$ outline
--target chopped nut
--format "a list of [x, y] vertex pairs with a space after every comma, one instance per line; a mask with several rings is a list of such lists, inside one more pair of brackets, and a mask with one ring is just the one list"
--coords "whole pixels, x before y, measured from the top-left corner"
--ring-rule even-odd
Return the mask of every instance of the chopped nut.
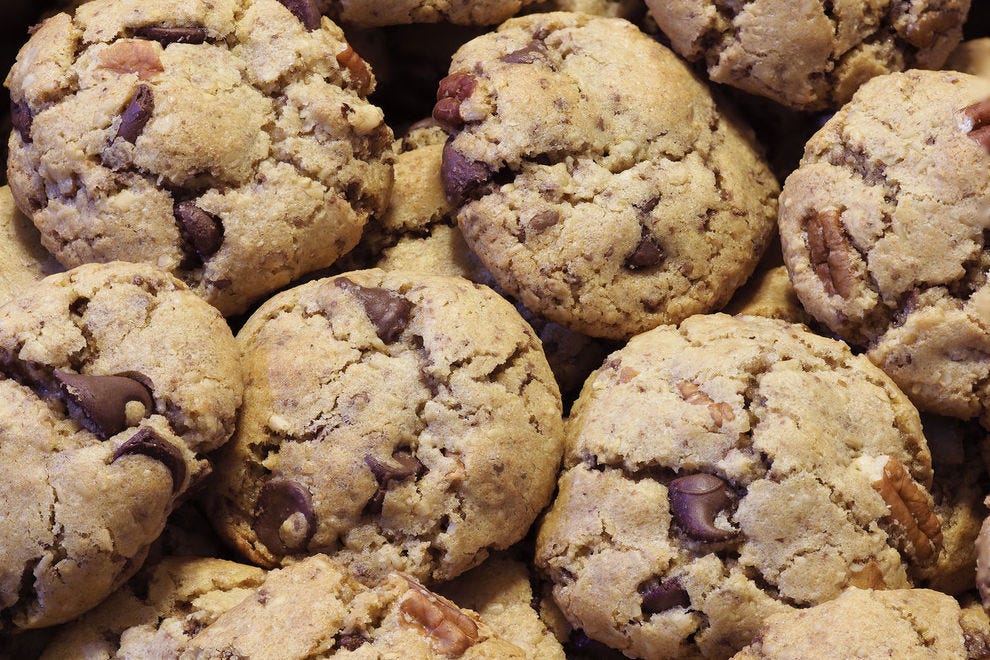
[[903, 550], [911, 559], [922, 565], [927, 565], [934, 561], [942, 548], [943, 537], [940, 522], [933, 509], [930, 500], [897, 459], [890, 457], [884, 465], [881, 478], [871, 484], [879, 493], [890, 509], [890, 517], [903, 531], [908, 545]]
[[852, 247], [840, 223], [840, 213], [836, 210], [828, 210], [811, 215], [805, 219], [805, 229], [808, 238], [809, 256], [812, 267], [829, 295], [839, 295], [845, 298], [852, 292], [854, 280], [851, 255]]
[[336, 59], [339, 65], [348, 71], [357, 93], [361, 96], [365, 96], [370, 92], [372, 77], [369, 68], [365, 62], [352, 47], [348, 44], [345, 49], [336, 55]]
[[100, 67], [118, 73], [136, 73], [141, 80], [148, 80], [163, 72], [164, 68], [158, 54], [160, 47], [149, 41], [137, 39], [126, 39], [115, 42], [99, 53]]
[[459, 656], [478, 641], [479, 634], [477, 625], [472, 618], [459, 609], [456, 605], [433, 593], [408, 576], [402, 575], [410, 586], [399, 606], [402, 616], [402, 623], [421, 628], [432, 638], [435, 650], [443, 655]]
[[990, 152], [990, 98], [984, 100], [970, 105], [962, 109], [962, 113], [971, 120], [972, 126], [967, 134]]
[[458, 128], [463, 125], [464, 119], [460, 112], [461, 103], [472, 94], [476, 86], [477, 80], [473, 75], [465, 72], [455, 72], [442, 79], [439, 84], [437, 94], [437, 101], [432, 114], [433, 118], [445, 127]]
[[709, 413], [716, 425], [720, 427], [727, 421], [731, 421], [736, 418], [730, 403], [724, 402], [716, 402], [705, 393], [694, 383], [687, 381], [679, 381], [676, 385], [681, 396], [686, 402], [697, 405], [707, 405]]
[[639, 374], [638, 370], [627, 366], [623, 366], [620, 370], [618, 374], [618, 383], [625, 383], [629, 382], [633, 379]]

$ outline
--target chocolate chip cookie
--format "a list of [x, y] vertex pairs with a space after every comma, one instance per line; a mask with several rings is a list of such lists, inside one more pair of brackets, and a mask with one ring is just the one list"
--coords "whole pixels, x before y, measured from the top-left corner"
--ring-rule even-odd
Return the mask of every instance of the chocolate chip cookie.
[[42, 247], [39, 233], [30, 220], [19, 211], [7, 186], [0, 186], [0, 302], [10, 298], [21, 288], [39, 280], [48, 275], [64, 270], [60, 264]]
[[374, 269], [317, 280], [276, 295], [255, 312], [238, 334], [246, 380], [245, 402], [234, 438], [218, 455], [218, 467], [208, 495], [212, 520], [226, 538], [249, 559], [270, 567], [317, 551], [331, 554], [369, 584], [398, 569], [427, 582], [448, 580], [482, 562], [490, 549], [503, 549], [521, 539], [551, 496], [563, 446], [560, 394], [534, 332], [509, 303], [489, 289], [463, 279]]
[[71, 619], [96, 604], [138, 569], [180, 497], [209, 473], [210, 465], [202, 456], [223, 444], [233, 431], [235, 415], [243, 394], [237, 343], [220, 314], [167, 272], [148, 265], [114, 262], [86, 265], [48, 277], [28, 287], [0, 308], [0, 467], [4, 515], [0, 520], [0, 629], [42, 627]]
[[981, 419], [990, 425], [990, 286], [987, 281], [990, 247], [987, 242], [990, 205], [990, 80], [955, 72], [908, 71], [875, 78], [861, 88], [852, 101], [835, 114], [807, 144], [801, 166], [786, 179], [780, 200], [779, 227], [783, 253], [795, 290], [805, 309], [833, 332], [862, 350], [890, 376], [921, 410], [948, 416]]
[[444, 147], [442, 176], [448, 200], [457, 207], [457, 220], [466, 240], [505, 291], [535, 313], [583, 334], [621, 340], [662, 323], [675, 323], [693, 314], [720, 308], [751, 273], [773, 233], [777, 182], [750, 140], [748, 130], [719, 110], [708, 90], [674, 54], [625, 20], [554, 11], [511, 19], [492, 32], [467, 42], [453, 57], [449, 74], [440, 84], [433, 116], [456, 132]]
[[307, 3], [252, 0], [131, 2], [127, 0], [94, 0], [79, 6], [74, 15], [59, 13], [39, 25], [7, 77], [15, 122], [10, 138], [9, 183], [18, 205], [40, 230], [46, 247], [67, 267], [116, 259], [152, 263], [173, 273], [226, 315], [241, 313], [254, 301], [308, 272], [328, 266], [356, 243], [368, 216], [384, 209], [391, 185], [391, 130], [384, 124], [382, 111], [365, 100], [375, 83], [369, 68], [345, 41], [342, 31]]
[[569, 418], [567, 446], [558, 494], [538, 533], [536, 563], [554, 582], [553, 596], [572, 623], [588, 636], [636, 658], [726, 657], [750, 643], [766, 616], [831, 600], [849, 586], [909, 588], [909, 567], [932, 564], [942, 549], [942, 533], [928, 489], [932, 482], [931, 458], [916, 409], [884, 373], [843, 343], [811, 333], [804, 326], [762, 317], [713, 314], [690, 317], [678, 327], [662, 326], [633, 338], [590, 377]]
[[315, 0], [315, 4], [326, 14], [350, 26], [366, 27], [422, 23], [449, 23], [463, 25], [495, 25], [515, 14], [524, 6], [536, 0], [390, 0], [386, 3], [379, 0]]
[[669, 40], [674, 50], [689, 60], [703, 63], [711, 79], [801, 110], [837, 108], [846, 102], [863, 82], [875, 76], [908, 69], [938, 69], [963, 37], [962, 29], [971, 0], [920, 0], [835, 3], [822, 0], [757, 0], [749, 2], [723, 2], [719, 0], [645, 0], [650, 13]]

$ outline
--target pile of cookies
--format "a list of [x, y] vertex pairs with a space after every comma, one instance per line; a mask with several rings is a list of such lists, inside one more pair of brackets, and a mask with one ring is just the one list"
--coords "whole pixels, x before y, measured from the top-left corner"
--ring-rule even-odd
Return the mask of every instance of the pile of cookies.
[[847, 3], [809, 1], [623, 0], [87, 0], [14, 10], [30, 28], [10, 51], [0, 221], [0, 657], [323, 658], [597, 658], [990, 657], [990, 452], [990, 13], [966, 0]]

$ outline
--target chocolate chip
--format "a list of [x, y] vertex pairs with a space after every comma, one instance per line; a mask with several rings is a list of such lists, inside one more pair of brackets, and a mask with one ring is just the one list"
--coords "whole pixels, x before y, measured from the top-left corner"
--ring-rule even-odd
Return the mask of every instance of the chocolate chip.
[[531, 229], [540, 232], [558, 223], [561, 218], [560, 213], [554, 209], [550, 209], [536, 214], [531, 218], [527, 224], [527, 229]]
[[186, 473], [186, 465], [181, 453], [174, 445], [158, 435], [151, 427], [143, 427], [115, 450], [111, 463], [112, 464], [122, 457], [129, 455], [144, 455], [160, 462], [169, 470], [172, 480], [172, 489], [173, 493], [177, 492], [184, 484]]
[[425, 466], [407, 450], [398, 450], [392, 454], [393, 463], [383, 462], [370, 454], [365, 456], [365, 462], [371, 470], [380, 486], [385, 486], [392, 481], [401, 481], [413, 476], [418, 476], [425, 472]]
[[33, 121], [33, 115], [26, 101], [17, 102], [12, 100], [10, 106], [10, 111], [11, 125], [20, 135], [23, 141], [27, 143], [31, 142], [31, 138], [30, 134]]
[[481, 162], [470, 160], [452, 146], [452, 142], [448, 140], [445, 144], [442, 154], [441, 174], [443, 186], [446, 198], [454, 206], [459, 206], [463, 200], [481, 187], [491, 176], [492, 172], [488, 166]]
[[736, 536], [739, 532], [717, 528], [713, 523], [719, 513], [732, 505], [733, 498], [725, 482], [717, 476], [705, 473], [698, 473], [673, 479], [668, 486], [672, 514], [675, 520], [688, 536], [701, 541], [726, 541]]
[[278, 0], [284, 6], [302, 22], [306, 29], [312, 31], [320, 27], [321, 23], [321, 15], [315, 0]]
[[634, 251], [626, 258], [625, 267], [630, 270], [653, 267], [659, 265], [664, 260], [664, 253], [662, 248], [657, 239], [644, 228], [642, 232], [640, 241]]
[[154, 407], [152, 395], [148, 388], [136, 379], [121, 375], [82, 375], [55, 369], [54, 375], [61, 387], [71, 417], [78, 423], [104, 440], [127, 428], [128, 424], [126, 409], [128, 403], [134, 401], [138, 402], [144, 406], [143, 416], [149, 416], [153, 411]]
[[341, 634], [336, 639], [336, 646], [350, 651], [355, 651], [368, 641], [359, 635], [347, 634]]
[[[253, 528], [259, 540], [272, 552], [282, 555], [305, 548], [315, 532], [316, 518], [311, 506], [309, 492], [292, 480], [276, 478], [268, 481], [261, 488], [255, 509]], [[283, 535], [283, 527], [290, 518], [294, 518], [294, 529]], [[300, 530], [299, 525], [305, 525]]]
[[147, 85], [141, 84], [123, 112], [116, 137], [121, 138], [134, 144], [154, 112], [154, 100], [151, 88]]
[[383, 342], [390, 343], [396, 340], [408, 324], [409, 316], [413, 306], [411, 302], [391, 291], [377, 287], [371, 288], [358, 285], [346, 277], [341, 277], [336, 280], [336, 285], [347, 290], [359, 300], [364, 308], [366, 314], [376, 329], [376, 333]]
[[163, 47], [172, 43], [201, 44], [205, 42], [207, 37], [207, 30], [202, 26], [179, 27], [149, 26], [143, 26], [133, 29], [133, 35], [138, 38], [159, 42]]
[[185, 237], [202, 260], [206, 260], [218, 250], [223, 240], [223, 227], [219, 218], [206, 212], [191, 201], [183, 201], [175, 204], [173, 209], [174, 215], [180, 226]]
[[677, 579], [663, 580], [656, 578], [652, 578], [639, 585], [637, 590], [642, 598], [642, 611], [647, 614], [653, 614], [669, 610], [675, 607], [689, 607], [690, 603], [689, 595], [681, 586]]
[[539, 61], [548, 62], [546, 45], [543, 41], [534, 39], [524, 47], [515, 51], [509, 53], [501, 58], [504, 63], [524, 64], [531, 64]]

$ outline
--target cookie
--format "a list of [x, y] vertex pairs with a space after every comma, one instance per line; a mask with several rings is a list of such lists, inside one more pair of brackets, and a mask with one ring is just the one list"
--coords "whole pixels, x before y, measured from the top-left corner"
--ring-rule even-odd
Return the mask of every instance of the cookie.
[[970, 7], [970, 0], [910, 0], [906, 2], [881, 1], [868, 3], [846, 3], [838, 6], [819, 0], [764, 0], [742, 3], [707, 0], [645, 0], [650, 13], [677, 53], [704, 65], [710, 79], [803, 111], [841, 107], [862, 83], [877, 75], [910, 69], [939, 69], [962, 38], [962, 27]]
[[15, 111], [8, 167], [9, 183], [17, 204], [41, 231], [43, 244], [67, 267], [116, 259], [152, 263], [173, 273], [227, 316], [242, 312], [266, 294], [311, 271], [328, 266], [355, 245], [369, 216], [384, 209], [391, 187], [391, 130], [384, 124], [381, 110], [366, 101], [375, 78], [335, 24], [316, 15], [308, 3], [290, 3], [296, 14], [278, 0], [167, 1], [95, 0], [80, 5], [73, 16], [61, 13], [43, 22], [24, 46], [6, 81]]
[[768, 619], [755, 643], [733, 656], [733, 660], [756, 660], [807, 657], [847, 658], [852, 657], [873, 660], [892, 658], [971, 658], [967, 651], [959, 604], [950, 596], [928, 589], [868, 590], [852, 588], [834, 600], [806, 609], [777, 614]]
[[909, 568], [934, 563], [943, 543], [929, 488], [932, 482], [931, 459], [917, 411], [882, 371], [838, 341], [813, 334], [803, 326], [764, 317], [712, 314], [690, 317], [678, 327], [662, 326], [633, 338], [589, 378], [569, 417], [564, 465], [556, 497], [538, 532], [535, 563], [554, 583], [553, 596], [572, 624], [588, 636], [635, 658], [726, 657], [751, 642], [763, 619], [773, 614], [830, 600], [850, 586], [909, 588]]
[[775, 241], [767, 250], [750, 279], [738, 290], [722, 311], [731, 314], [755, 315], [781, 319], [795, 323], [809, 323], [813, 320], [802, 307], [783, 262], [779, 243]]
[[642, 2], [638, 0], [546, 0], [524, 8], [524, 13], [560, 11], [580, 12], [600, 16], [622, 18], [635, 22], [642, 16], [645, 10]]
[[18, 210], [8, 187], [0, 185], [0, 302], [12, 297], [23, 287], [39, 280], [48, 275], [65, 270], [42, 246], [39, 233], [30, 220]]
[[501, 638], [514, 644], [525, 652], [526, 657], [535, 660], [565, 659], [561, 644], [540, 617], [538, 610], [534, 608], [534, 599], [538, 604], [539, 592], [534, 593], [533, 577], [527, 563], [503, 554], [490, 556], [484, 563], [450, 582], [438, 585], [437, 592], [448, 598], [460, 607], [477, 612], [482, 618]]
[[971, 39], [963, 42], [950, 54], [943, 68], [979, 76], [990, 79], [990, 37], [981, 37], [983, 38]]
[[137, 570], [179, 499], [209, 473], [210, 465], [203, 457], [229, 439], [243, 392], [236, 341], [219, 313], [168, 273], [148, 265], [114, 262], [87, 265], [45, 278], [0, 307], [0, 482], [5, 483], [5, 516], [0, 522], [0, 629], [41, 627], [68, 620], [95, 605]]
[[983, 225], [990, 214], [990, 142], [983, 127], [990, 119], [990, 80], [956, 72], [908, 71], [871, 79], [808, 143], [800, 167], [786, 179], [780, 199], [779, 225], [783, 254], [798, 298], [813, 317], [859, 349], [891, 376], [921, 410], [965, 419], [981, 416], [987, 424], [990, 399], [990, 334], [986, 330], [990, 301], [986, 272], [990, 257]]
[[317, 280], [280, 293], [261, 306], [238, 333], [246, 382], [245, 402], [234, 438], [219, 454], [215, 478], [207, 492], [211, 519], [225, 538], [250, 560], [269, 567], [317, 552], [329, 553], [369, 584], [398, 569], [426, 582], [446, 581], [482, 562], [490, 550], [503, 549], [520, 540], [551, 496], [563, 448], [560, 394], [535, 335], [511, 305], [490, 290], [462, 279], [373, 269]]
[[690, 315], [720, 308], [751, 273], [773, 232], [777, 183], [748, 137], [749, 131], [718, 109], [708, 90], [674, 54], [625, 21], [562, 11], [510, 18], [495, 31], [468, 42], [454, 55], [448, 76], [440, 84], [433, 116], [457, 130], [444, 148], [442, 174], [447, 197], [457, 208], [457, 220], [467, 242], [507, 293], [535, 313], [581, 334], [621, 340], [663, 323], [676, 323]]
[[535, 0], [391, 0], [384, 2], [377, 0], [315, 0], [322, 12], [346, 24], [361, 27], [425, 23], [448, 23], [462, 25], [493, 25], [501, 22], [518, 12], [521, 8]]

